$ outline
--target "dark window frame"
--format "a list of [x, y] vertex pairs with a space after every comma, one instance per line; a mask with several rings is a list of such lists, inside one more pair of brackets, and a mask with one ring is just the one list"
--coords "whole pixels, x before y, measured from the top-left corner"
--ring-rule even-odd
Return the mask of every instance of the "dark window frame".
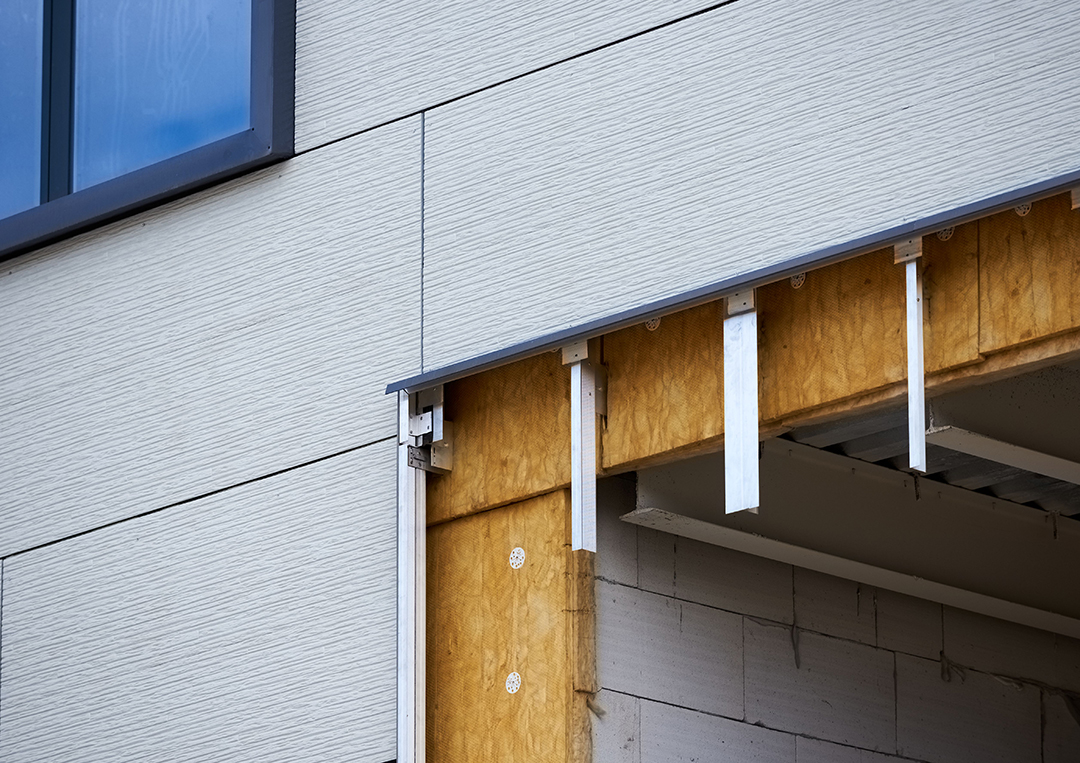
[[75, 0], [46, 0], [44, 17], [41, 204], [0, 220], [0, 260], [134, 213], [294, 155], [295, 0], [252, 0], [251, 75], [251, 128], [165, 160], [75, 192], [71, 192], [71, 154], [73, 142], [73, 25]]

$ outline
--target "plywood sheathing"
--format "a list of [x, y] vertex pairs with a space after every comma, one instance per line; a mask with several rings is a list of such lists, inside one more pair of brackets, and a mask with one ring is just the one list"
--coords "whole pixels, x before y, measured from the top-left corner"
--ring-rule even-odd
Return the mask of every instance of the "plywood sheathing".
[[1033, 203], [1029, 213], [1024, 218], [1009, 210], [979, 221], [981, 319], [980, 332], [980, 349], [985, 354], [1078, 328], [1080, 324], [1080, 214], [1072, 210], [1068, 193]]
[[677, 451], [681, 448], [717, 441], [723, 434], [723, 365], [722, 304], [714, 302], [664, 317], [653, 332], [641, 324], [604, 336], [603, 361], [608, 370], [608, 411], [606, 427], [602, 435], [602, 464], [604, 468], [630, 464], [657, 453]]
[[428, 525], [471, 514], [566, 486], [570, 481], [570, 377], [568, 368], [562, 365], [560, 354], [549, 352], [448, 384], [445, 388], [446, 418], [454, 422], [454, 469], [448, 474], [428, 477]]
[[[427, 739], [429, 761], [531, 760], [588, 762], [590, 731], [586, 692], [595, 690], [594, 666], [595, 652], [592, 553], [570, 551], [569, 492], [559, 491], [431, 527], [428, 532]], [[505, 680], [514, 671], [522, 677], [519, 691], [508, 693]], [[508, 561], [514, 548], [524, 549], [524, 564], [515, 570]]]

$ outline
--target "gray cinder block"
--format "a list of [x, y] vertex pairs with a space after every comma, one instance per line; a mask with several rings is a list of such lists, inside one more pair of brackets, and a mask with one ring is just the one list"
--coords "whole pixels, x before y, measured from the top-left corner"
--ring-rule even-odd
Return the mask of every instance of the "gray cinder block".
[[798, 631], [799, 667], [796, 663], [790, 627], [760, 624], [747, 617], [745, 623], [745, 677], [746, 721], [878, 751], [895, 752], [893, 680], [893, 653], [868, 646], [804, 631]]
[[876, 644], [875, 609], [875, 597], [876, 589], [871, 586], [799, 567], [794, 567], [794, 596], [796, 621], [801, 628], [850, 639], [871, 645]]
[[948, 682], [943, 680], [940, 662], [900, 654], [896, 656], [897, 730], [897, 745], [899, 754], [936, 763], [1040, 763], [1040, 692], [1030, 685], [1000, 681], [992, 676], [972, 670], [961, 673], [954, 669]]
[[742, 628], [740, 616], [626, 587], [602, 582], [597, 585], [598, 625], [598, 674], [600, 683], [604, 688], [740, 719], [743, 714]]
[[[795, 738], [790, 735], [756, 726], [643, 700], [641, 709], [642, 763], [696, 763], [703, 760], [712, 763], [795, 763]], [[606, 763], [600, 759], [595, 763]]]
[[641, 763], [640, 738], [640, 699], [630, 695], [604, 690], [598, 693], [594, 699], [595, 706], [602, 711], [602, 715], [592, 715], [593, 759], [594, 763]]
[[678, 538], [675, 548], [675, 591], [678, 598], [691, 600], [724, 609], [782, 622], [792, 622], [792, 566], [685, 538]]
[[913, 654], [930, 659], [938, 659], [942, 646], [942, 606], [937, 603], [882, 589], [877, 589], [877, 625], [878, 647]]

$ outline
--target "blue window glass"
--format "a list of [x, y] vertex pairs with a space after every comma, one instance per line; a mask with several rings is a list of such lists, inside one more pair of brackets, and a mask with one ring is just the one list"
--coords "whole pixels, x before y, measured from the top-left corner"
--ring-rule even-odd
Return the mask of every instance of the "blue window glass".
[[74, 147], [72, 171], [73, 191], [83, 189], [251, 128], [251, 0], [77, 0], [75, 22]]
[[40, 186], [41, 159], [42, 67], [43, 13], [41, 0], [0, 0], [0, 218], [19, 212], [39, 204], [41, 195]]

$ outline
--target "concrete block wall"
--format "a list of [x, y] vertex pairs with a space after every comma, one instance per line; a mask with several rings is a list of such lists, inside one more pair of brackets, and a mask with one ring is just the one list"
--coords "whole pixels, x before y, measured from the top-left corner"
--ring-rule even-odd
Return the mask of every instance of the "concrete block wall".
[[1071, 713], [1064, 694], [1080, 691], [1080, 642], [1075, 640], [621, 522], [618, 516], [635, 509], [633, 476], [606, 479], [600, 486], [597, 569], [599, 709], [594, 721], [595, 763], [648, 763], [664, 761], [768, 761], [772, 763], [882, 763], [903, 760], [943, 763], [1032, 762], [1080, 759], [1080, 719]]

